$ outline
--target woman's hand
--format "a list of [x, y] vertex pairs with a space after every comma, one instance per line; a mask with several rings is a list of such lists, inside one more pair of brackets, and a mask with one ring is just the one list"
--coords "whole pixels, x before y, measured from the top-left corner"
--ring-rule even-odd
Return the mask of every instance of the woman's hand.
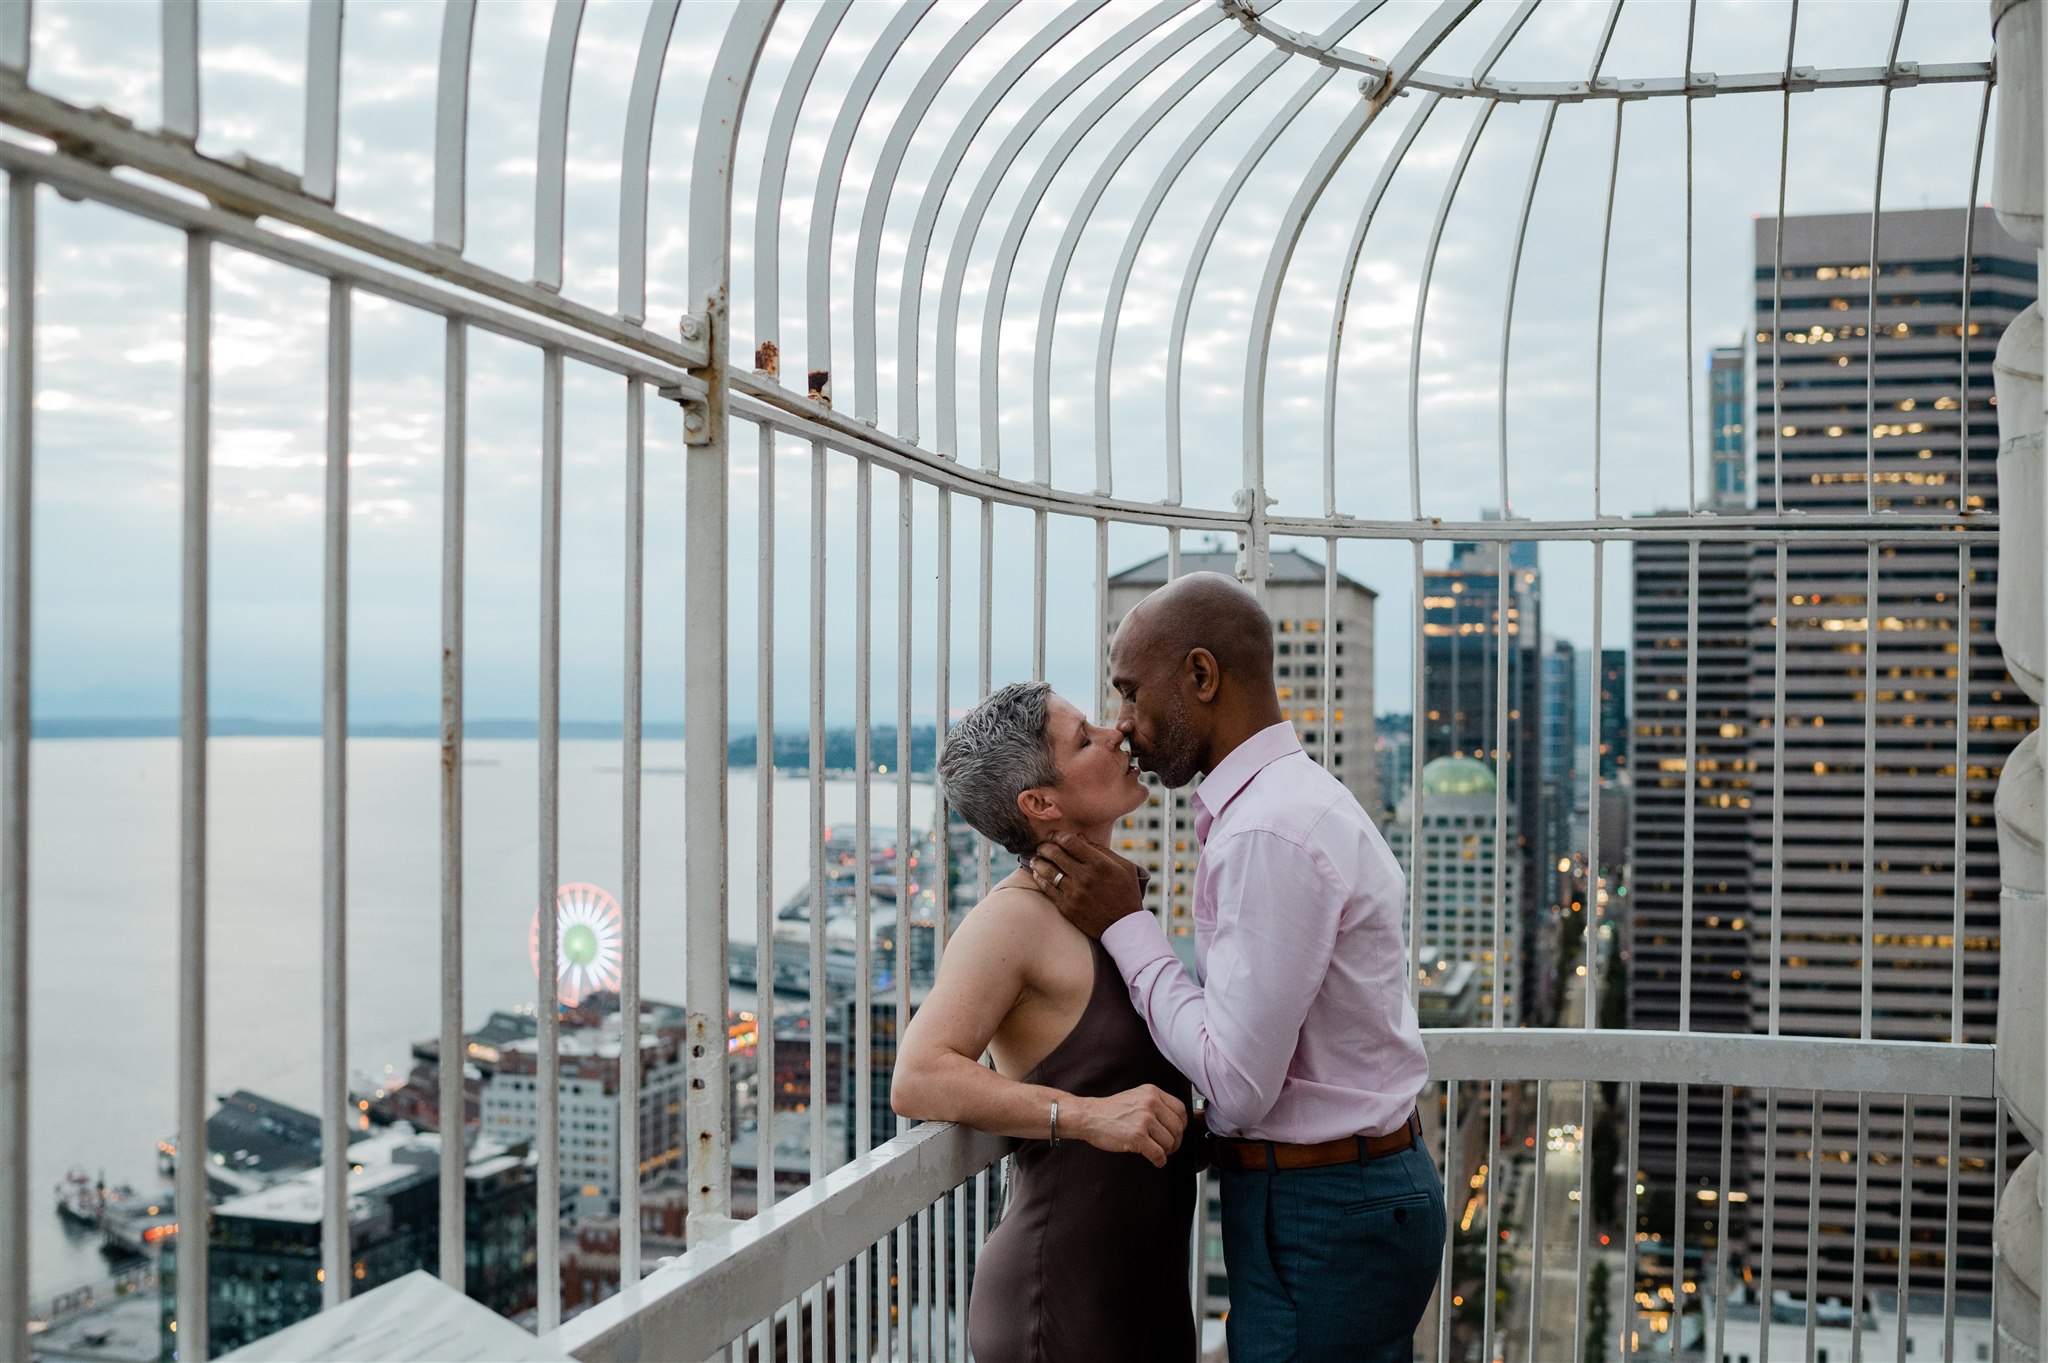
[[1088, 1144], [1108, 1152], [1141, 1154], [1157, 1167], [1164, 1168], [1169, 1157], [1178, 1149], [1187, 1126], [1187, 1112], [1180, 1100], [1151, 1085], [1144, 1085], [1104, 1098], [1074, 1098], [1076, 1121], [1066, 1121], [1067, 1106], [1062, 1103], [1062, 1126]]

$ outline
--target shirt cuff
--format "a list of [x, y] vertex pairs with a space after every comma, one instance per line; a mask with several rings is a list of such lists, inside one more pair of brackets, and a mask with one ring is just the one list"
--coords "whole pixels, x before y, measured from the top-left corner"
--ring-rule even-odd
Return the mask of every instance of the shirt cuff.
[[1142, 911], [1126, 915], [1104, 931], [1100, 939], [1102, 944], [1116, 962], [1127, 983], [1132, 980], [1147, 966], [1163, 958], [1177, 959], [1156, 917], [1150, 913]]

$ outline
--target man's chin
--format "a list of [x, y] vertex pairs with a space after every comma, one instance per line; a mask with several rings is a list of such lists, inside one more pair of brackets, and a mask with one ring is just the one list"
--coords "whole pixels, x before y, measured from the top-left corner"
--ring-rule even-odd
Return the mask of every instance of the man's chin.
[[1193, 771], [1182, 774], [1170, 769], [1161, 769], [1146, 763], [1141, 760], [1141, 769], [1166, 789], [1178, 789], [1188, 784], [1193, 778]]

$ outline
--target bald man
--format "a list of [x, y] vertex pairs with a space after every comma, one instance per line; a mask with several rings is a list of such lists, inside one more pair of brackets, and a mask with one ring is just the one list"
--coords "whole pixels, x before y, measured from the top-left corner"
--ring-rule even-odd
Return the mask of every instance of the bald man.
[[1231, 1362], [1405, 1360], [1436, 1280], [1446, 1231], [1442, 1184], [1419, 1135], [1415, 1103], [1428, 1071], [1409, 994], [1402, 934], [1404, 874], [1350, 791], [1306, 756], [1281, 710], [1273, 680], [1272, 623], [1250, 591], [1221, 574], [1191, 574], [1160, 588], [1126, 616], [1111, 645], [1111, 680], [1121, 700], [1118, 724], [1138, 762], [1171, 788], [1204, 777], [1192, 798], [1202, 850], [1194, 887], [1196, 975], [1182, 968], [1156, 918], [1143, 911], [1136, 868], [1103, 848], [1064, 836], [1039, 848], [1032, 870], [1064, 915], [1107, 947], [1161, 1050], [1204, 1094], [1223, 1200], [1224, 1242], [1232, 1302], [1226, 1325]]

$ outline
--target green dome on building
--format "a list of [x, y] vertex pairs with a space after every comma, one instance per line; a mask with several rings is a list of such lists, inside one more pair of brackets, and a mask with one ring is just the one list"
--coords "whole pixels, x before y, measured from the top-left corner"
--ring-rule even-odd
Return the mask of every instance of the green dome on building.
[[1473, 758], [1459, 757], [1442, 757], [1429, 762], [1423, 767], [1422, 782], [1424, 795], [1455, 796], [1487, 795], [1495, 792], [1497, 784], [1494, 769], [1489, 765]]

